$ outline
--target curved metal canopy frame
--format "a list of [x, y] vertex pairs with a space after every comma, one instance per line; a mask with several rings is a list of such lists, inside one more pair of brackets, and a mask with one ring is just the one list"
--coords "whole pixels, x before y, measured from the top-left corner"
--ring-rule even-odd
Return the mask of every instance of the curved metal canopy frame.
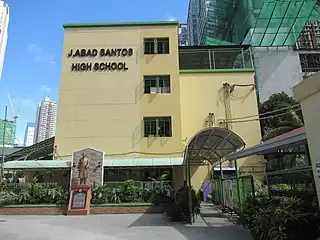
[[219, 162], [223, 157], [245, 147], [245, 143], [240, 136], [229, 130], [224, 128], [216, 127], [210, 127], [202, 130], [195, 134], [188, 143], [185, 150], [184, 155], [184, 160], [186, 164], [197, 163], [204, 161], [208, 161], [212, 164]]
[[186, 165], [185, 172], [186, 170], [186, 179], [185, 183], [187, 183], [189, 187], [188, 190], [188, 195], [190, 220], [190, 224], [193, 224], [194, 220], [193, 208], [192, 204], [190, 165], [202, 165], [203, 161], [207, 161], [214, 165], [219, 161], [220, 166], [221, 178], [222, 176], [222, 163], [221, 161], [223, 157], [245, 147], [245, 143], [240, 136], [229, 130], [224, 128], [214, 127], [210, 127], [202, 130], [195, 134], [188, 143], [185, 150], [184, 155], [184, 162]]

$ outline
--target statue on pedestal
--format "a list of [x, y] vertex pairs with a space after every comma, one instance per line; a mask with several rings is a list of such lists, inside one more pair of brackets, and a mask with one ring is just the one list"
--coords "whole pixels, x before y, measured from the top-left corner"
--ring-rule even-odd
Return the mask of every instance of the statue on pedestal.
[[79, 160], [78, 167], [79, 172], [78, 177], [80, 180], [80, 185], [86, 185], [87, 183], [88, 175], [89, 163], [89, 159], [86, 152], [84, 152]]

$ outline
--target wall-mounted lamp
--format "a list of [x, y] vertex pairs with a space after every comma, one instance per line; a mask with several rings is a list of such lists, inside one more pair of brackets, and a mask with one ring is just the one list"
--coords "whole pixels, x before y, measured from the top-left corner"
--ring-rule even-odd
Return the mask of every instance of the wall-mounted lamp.
[[101, 162], [98, 162], [97, 168], [101, 168]]
[[76, 168], [76, 165], [73, 161], [73, 166], [72, 164], [73, 168]]

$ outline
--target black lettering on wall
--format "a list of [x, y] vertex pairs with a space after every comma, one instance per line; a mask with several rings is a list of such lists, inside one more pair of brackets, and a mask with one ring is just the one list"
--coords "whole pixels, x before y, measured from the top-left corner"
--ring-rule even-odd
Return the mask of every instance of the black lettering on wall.
[[83, 72], [92, 71], [92, 63], [73, 63], [71, 66], [71, 71], [74, 72]]
[[132, 56], [133, 54], [133, 50], [134, 49], [130, 48], [128, 50], [128, 56]]
[[128, 49], [124, 48], [123, 50], [122, 48], [121, 55], [124, 57], [128, 55]]
[[81, 56], [80, 51], [81, 50], [77, 49], [74, 54], [73, 57], [80, 57]]
[[105, 49], [100, 49], [100, 55], [101, 57], [105, 56]]
[[69, 54], [68, 52], [67, 57], [74, 57], [72, 58], [79, 57], [83, 57], [81, 58], [90, 57], [95, 57], [99, 55], [101, 57], [121, 57], [132, 56], [133, 54], [133, 49], [131, 48], [119, 48], [103, 49], [103, 48], [99, 50], [97, 49], [70, 49]]
[[71, 72], [78, 71], [78, 65], [80, 64], [76, 63], [73, 63], [71, 66]]
[[72, 64], [72, 71], [85, 71], [104, 72], [123, 71], [127, 71], [128, 69], [128, 68], [125, 62], [103, 62], [99, 63], [93, 63], [95, 64], [89, 63], [82, 63]]
[[[71, 49], [67, 55], [68, 58], [85, 58], [104, 57], [108, 58], [109, 57], [128, 57], [132, 56], [134, 52], [133, 48], [116, 48], [88, 49], [83, 48], [79, 49]], [[128, 69], [126, 62], [114, 62], [101, 62], [89, 63], [91, 62], [73, 63], [71, 65], [71, 72], [76, 72], [99, 71], [127, 71]]]

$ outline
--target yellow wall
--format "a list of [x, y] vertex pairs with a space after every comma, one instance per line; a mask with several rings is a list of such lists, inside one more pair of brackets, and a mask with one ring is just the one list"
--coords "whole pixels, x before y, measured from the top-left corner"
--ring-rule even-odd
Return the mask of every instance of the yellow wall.
[[[235, 84], [254, 84], [254, 73], [250, 72], [231, 72], [232, 68], [230, 72], [218, 73], [184, 73], [180, 74], [181, 109], [182, 138], [184, 142], [188, 142], [193, 135], [200, 130], [206, 127], [206, 121], [209, 113], [214, 113], [215, 117], [215, 126], [219, 128], [219, 119], [226, 119], [225, 112], [225, 108], [222, 88], [224, 83]], [[230, 108], [231, 118], [238, 118], [240, 117], [258, 115], [256, 92], [252, 87], [236, 87], [230, 97]], [[261, 139], [259, 120], [250, 122], [232, 123], [230, 128], [243, 139], [247, 147], [255, 145], [259, 143]], [[193, 177], [193, 185], [199, 187], [205, 179], [210, 178], [210, 169], [206, 166], [200, 167], [194, 166], [192, 170]], [[253, 157], [251, 158], [241, 159], [238, 163], [238, 167], [246, 167], [251, 169], [261, 164], [257, 161], [261, 158]]]
[[[181, 152], [180, 101], [178, 63], [178, 42], [177, 37], [178, 25], [171, 25], [147, 26], [118, 26], [83, 28], [66, 28], [65, 32], [60, 86], [55, 144], [57, 145], [60, 158], [69, 159], [73, 151], [88, 147], [94, 148], [103, 151], [107, 154], [133, 152], [159, 153], [170, 152]], [[173, 126], [173, 138], [163, 139], [151, 139], [142, 137], [142, 120], [143, 116], [172, 116]], [[133, 48], [134, 52], [133, 56], [118, 59], [102, 57], [71, 59], [67, 57], [70, 50], [80, 48], [90, 49], [113, 48]], [[125, 72], [71, 72], [71, 64], [77, 62], [104, 62], [106, 61], [125, 61], [129, 69]], [[143, 75], [167, 74], [171, 76], [171, 94], [143, 95]], [[144, 37], [169, 37], [170, 43], [170, 54], [156, 55], [144, 55], [143, 41]], [[149, 155], [142, 155], [143, 158]]]
[[[171, 94], [143, 94], [140, 100], [141, 110], [141, 117], [164, 116], [171, 116], [172, 122], [172, 138], [162, 138], [148, 139], [140, 143], [141, 152], [163, 153], [164, 152], [170, 153], [182, 151], [181, 140], [181, 127], [180, 104], [179, 68], [178, 61], [178, 40], [177, 36], [178, 31], [178, 27], [168, 27], [163, 29], [155, 28], [143, 29], [141, 36], [141, 42], [143, 42], [143, 37], [169, 37], [170, 41], [170, 55], [142, 55], [143, 58], [141, 62], [141, 79], [143, 79], [143, 75], [166, 75], [166, 74], [170, 75], [171, 85]], [[172, 154], [171, 157], [176, 156], [181, 156], [181, 152], [176, 154]]]
[[[215, 114], [216, 126], [220, 126], [217, 120], [225, 118], [225, 109], [221, 96], [222, 83], [237, 84], [254, 84], [253, 72], [189, 73], [179, 72], [178, 55], [178, 25], [169, 24], [165, 25], [125, 26], [67, 27], [65, 31], [61, 75], [55, 143], [58, 148], [58, 155], [64, 159], [70, 159], [73, 151], [89, 147], [103, 151], [107, 154], [138, 152], [148, 154], [138, 154], [124, 155], [125, 158], [142, 157], [181, 157], [186, 143], [197, 132], [205, 127], [205, 120], [210, 112]], [[231, 117], [234, 118], [258, 114], [255, 90], [251, 87], [236, 87], [231, 97]], [[142, 118], [151, 116], [172, 116], [172, 138], [143, 138], [142, 133]], [[132, 48], [134, 52], [133, 56], [115, 59], [103, 57], [71, 58], [66, 57], [71, 49], [82, 49], [116, 48]], [[125, 72], [71, 72], [72, 63], [106, 62], [107, 61], [124, 61], [129, 69]], [[171, 94], [143, 94], [143, 75], [161, 75], [170, 75], [171, 83]], [[242, 137], [248, 146], [257, 144], [261, 140], [259, 122], [252, 122], [232, 124], [232, 130]], [[143, 39], [149, 37], [169, 37], [170, 43], [170, 54], [158, 55], [144, 55]], [[198, 190], [205, 178], [210, 179], [212, 167], [204, 166], [202, 167], [192, 167], [193, 184]], [[183, 183], [184, 169], [181, 167], [174, 170], [174, 177], [179, 183]], [[243, 159], [239, 165], [256, 166], [257, 160]], [[173, 153], [168, 155], [156, 155], [150, 153]]]
[[304, 120], [306, 133], [308, 141], [309, 150], [313, 171], [314, 178], [317, 191], [318, 199], [320, 199], [320, 179], [318, 176], [319, 174], [317, 173], [316, 164], [320, 164], [320, 150], [319, 146], [320, 126], [319, 128], [320, 116], [320, 73], [316, 73], [294, 87], [293, 91], [296, 99], [301, 104]]

